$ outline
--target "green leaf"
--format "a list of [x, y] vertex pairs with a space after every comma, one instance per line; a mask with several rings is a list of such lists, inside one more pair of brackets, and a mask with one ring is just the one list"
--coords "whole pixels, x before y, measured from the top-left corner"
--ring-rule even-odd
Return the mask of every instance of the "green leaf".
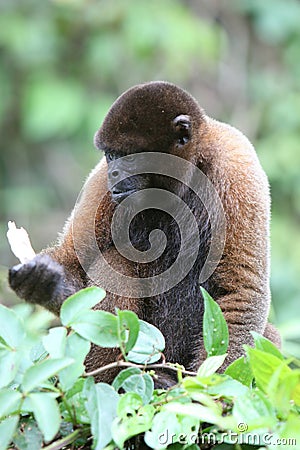
[[213, 410], [218, 410], [220, 409], [219, 405], [215, 402], [215, 398], [208, 394], [204, 393], [199, 390], [193, 389], [188, 389], [187, 387], [186, 391], [188, 392], [189, 398], [184, 401], [181, 399], [175, 401], [182, 403], [189, 403], [190, 399], [191, 399], [203, 405], [208, 407]]
[[253, 379], [254, 377], [249, 363], [246, 358], [247, 357], [242, 356], [236, 360], [227, 367], [225, 371], [225, 374], [238, 381], [248, 387], [252, 385]]
[[[195, 377], [185, 377], [182, 382], [182, 385], [187, 393], [188, 393], [188, 397], [183, 397], [179, 400], [175, 400], [185, 403], [190, 401], [190, 399], [195, 400], [206, 406], [209, 406], [214, 408], [218, 407], [214, 400], [211, 396], [206, 393], [207, 385], [203, 383]], [[182, 396], [182, 393], [179, 393], [179, 397]]]
[[28, 397], [31, 403], [32, 411], [40, 429], [44, 436], [46, 443], [52, 440], [58, 432], [61, 420], [59, 409], [57, 402], [54, 397], [54, 393], [31, 393]]
[[153, 418], [155, 410], [153, 406], [148, 404], [140, 408], [138, 412], [133, 415], [126, 418], [120, 419], [115, 419], [112, 425], [112, 436], [114, 441], [120, 448], [124, 448], [124, 442], [131, 438], [147, 431], [151, 428]]
[[145, 442], [150, 448], [154, 448], [158, 450], [167, 448], [167, 446], [174, 443], [173, 436], [179, 435], [181, 432], [181, 426], [177, 417], [176, 414], [172, 413], [168, 411], [162, 411], [154, 416], [153, 421], [151, 428], [151, 431], [147, 431], [144, 438]]
[[43, 440], [43, 435], [38, 427], [37, 423], [33, 418], [29, 417], [22, 417], [22, 426], [18, 428], [16, 432], [13, 437], [13, 442], [18, 449], [23, 450], [39, 450], [42, 448]]
[[56, 327], [49, 330], [48, 335], [44, 336], [42, 340], [44, 347], [51, 357], [52, 358], [63, 358], [65, 355], [65, 351], [67, 331], [65, 327]]
[[222, 365], [227, 355], [228, 354], [222, 354], [224, 355], [219, 355], [208, 357], [200, 366], [197, 372], [197, 376], [202, 377], [210, 376], [211, 375], [215, 373]]
[[128, 311], [123, 311], [117, 310], [117, 314], [119, 334], [120, 338], [119, 346], [122, 347], [125, 343], [125, 352], [128, 353], [132, 349], [136, 342], [138, 337], [140, 325], [139, 324], [139, 320], [137, 316], [134, 312]]
[[207, 352], [208, 356], [218, 355], [222, 355], [226, 353], [228, 348], [229, 338], [228, 327], [223, 315], [220, 307], [205, 290], [206, 289], [201, 288], [202, 295], [204, 300], [205, 310], [203, 318], [203, 339], [205, 348]]
[[11, 307], [13, 308], [11, 308], [17, 315], [21, 320], [22, 321], [27, 321], [31, 317], [34, 312], [34, 306], [33, 304], [25, 303], [18, 303], [15, 305]]
[[208, 386], [207, 392], [215, 396], [222, 397], [236, 398], [237, 397], [245, 394], [248, 390], [248, 388], [243, 384], [236, 380], [230, 378], [224, 377], [222, 381], [213, 385], [209, 387]]
[[135, 367], [130, 367], [118, 373], [112, 384], [112, 385], [116, 391], [119, 391], [122, 387], [124, 382], [133, 375], [138, 375], [142, 374], [142, 372], [139, 368]]
[[140, 326], [139, 334], [135, 345], [132, 349], [128, 354], [128, 360], [140, 364], [150, 364], [155, 362], [159, 360], [161, 356], [161, 352], [165, 349], [165, 340], [161, 332], [154, 326], [146, 322], [139, 320]]
[[261, 335], [253, 331], [249, 332], [251, 333], [254, 339], [256, 349], [264, 351], [264, 352], [272, 354], [278, 358], [282, 360], [285, 358], [283, 356], [277, 347], [269, 340]]
[[163, 410], [179, 415], [192, 417], [200, 421], [207, 422], [218, 426], [221, 428], [229, 428], [235, 424], [234, 420], [229, 416], [224, 418], [221, 411], [216, 409], [214, 410], [210, 407], [204, 406], [200, 404], [192, 403], [188, 404], [184, 404], [176, 402], [171, 402], [163, 406]]
[[83, 312], [74, 320], [72, 324], [72, 328], [81, 336], [99, 346], [104, 347], [118, 347], [119, 343], [118, 330], [118, 324], [117, 317], [110, 313], [105, 311], [95, 311], [90, 310]]
[[126, 418], [128, 415], [132, 415], [136, 413], [139, 408], [143, 405], [143, 402], [141, 396], [137, 394], [132, 392], [128, 392], [120, 397], [117, 407], [117, 415], [122, 418]]
[[271, 377], [268, 384], [267, 389], [267, 393], [273, 404], [276, 408], [279, 416], [283, 418], [286, 418], [290, 410], [291, 404], [291, 400], [293, 400], [299, 405], [300, 396], [299, 398], [300, 376], [299, 370], [293, 370], [287, 371], [285, 364], [277, 368]]
[[95, 386], [93, 379], [90, 378], [86, 380], [84, 391], [87, 398], [86, 407], [91, 420], [91, 428], [94, 439], [93, 446], [96, 450], [100, 450], [106, 447], [111, 442], [112, 438], [111, 426], [113, 421], [117, 415], [117, 405], [119, 398], [119, 396], [113, 388], [107, 384], [103, 383], [97, 383]]
[[23, 416], [16, 432], [13, 437], [13, 442], [18, 449], [23, 450], [41, 450], [43, 443], [43, 435], [38, 426], [36, 421], [32, 418]]
[[288, 367], [287, 363], [274, 355], [260, 350], [254, 349], [250, 347], [246, 347], [246, 350], [249, 357], [250, 365], [254, 375], [257, 385], [265, 392], [267, 392], [270, 381], [273, 374], [280, 366], [282, 368], [280, 378], [281, 379], [288, 375], [292, 373], [292, 370]]
[[[300, 440], [300, 415], [293, 412], [290, 412], [285, 424], [283, 424], [283, 425], [280, 432], [280, 438], [285, 439], [290, 439], [290, 440], [291, 445], [287, 445], [283, 447], [288, 450], [294, 450], [296, 449], [296, 445]], [[291, 440], [291, 439], [294, 440], [294, 446], [292, 441]]]
[[[300, 406], [300, 382], [298, 377], [298, 381], [295, 387], [295, 388], [292, 393], [291, 399], [294, 401], [297, 406]], [[299, 376], [299, 372], [298, 370], [298, 374]]]
[[40, 340], [30, 349], [30, 353], [29, 356], [30, 360], [32, 363], [36, 363], [45, 359], [48, 357], [48, 352], [46, 351], [44, 346], [41, 340]]
[[64, 326], [70, 326], [75, 321], [78, 316], [80, 316], [81, 312], [93, 307], [99, 303], [104, 299], [106, 294], [104, 290], [100, 288], [96, 287], [90, 287], [79, 291], [64, 301], [62, 305], [60, 315], [61, 321]]
[[135, 368], [128, 368], [118, 374], [112, 385], [117, 391], [122, 388], [125, 392], [129, 392], [138, 394], [143, 400], [143, 404], [148, 404], [152, 396], [154, 389], [154, 385], [152, 377], [147, 373], [142, 373], [139, 369]]
[[19, 409], [21, 404], [22, 396], [20, 392], [9, 389], [2, 389], [0, 392], [0, 418], [2, 418], [7, 415], [11, 414]]
[[67, 337], [66, 341], [65, 356], [74, 360], [74, 363], [63, 369], [59, 373], [59, 379], [61, 387], [65, 390], [70, 389], [74, 383], [83, 373], [85, 368], [84, 363], [86, 357], [90, 350], [91, 344], [85, 339], [80, 336], [76, 333], [72, 333]]
[[25, 333], [24, 326], [22, 322], [18, 316], [13, 310], [6, 307], [0, 304], [0, 336], [7, 345], [12, 349], [16, 348], [23, 343], [25, 337]]
[[29, 367], [26, 371], [23, 378], [22, 384], [22, 388], [24, 392], [28, 392], [39, 386], [42, 382], [57, 374], [61, 370], [65, 368], [74, 362], [74, 360], [69, 358], [64, 358], [62, 359], [49, 359], [38, 363], [33, 366]]
[[247, 431], [249, 432], [256, 429], [270, 428], [271, 430], [276, 424], [276, 416], [275, 411], [270, 402], [261, 391], [250, 391], [250, 390], [243, 395], [237, 397], [233, 407], [233, 416], [235, 420], [235, 425], [231, 428], [236, 429], [237, 424], [243, 423], [247, 424]]
[[19, 416], [12, 416], [0, 422], [0, 450], [7, 450], [9, 447], [10, 442], [11, 444], [12, 439], [17, 427], [19, 419]]
[[148, 373], [144, 373], [141, 375], [134, 375], [130, 378], [125, 381], [123, 385], [124, 390], [127, 392], [131, 390], [135, 392], [141, 396], [144, 405], [150, 402], [153, 394], [154, 388], [154, 383], [152, 377]]
[[[33, 309], [33, 305], [26, 304], [22, 303], [22, 304], [15, 305], [13, 309], [24, 324], [26, 332], [31, 335], [35, 335], [39, 334], [48, 330], [52, 323], [55, 318], [55, 315], [49, 311], [43, 308], [41, 309]], [[27, 309], [28, 305], [30, 307]]]
[[[150, 448], [154, 448], [158, 450], [166, 448], [170, 445], [170, 448], [177, 448], [176, 443], [181, 441], [183, 436], [187, 436], [187, 445], [190, 445], [189, 439], [192, 435], [197, 436], [200, 424], [199, 420], [187, 415], [177, 414], [170, 411], [163, 410], [154, 416], [151, 430], [145, 433], [145, 442]], [[180, 448], [187, 448], [185, 446], [180, 446]], [[192, 405], [190, 404], [185, 406]]]
[[21, 357], [22, 356], [19, 352], [7, 350], [0, 350], [0, 388], [8, 385], [14, 380], [19, 368]]
[[243, 384], [236, 381], [225, 375], [214, 374], [208, 377], [187, 377], [183, 380], [182, 385], [188, 392], [192, 399], [197, 399], [196, 395], [201, 392], [208, 393], [214, 396], [223, 397], [236, 397], [245, 393], [248, 389]]
[[[69, 399], [78, 393], [80, 393], [84, 391], [86, 383], [87, 383], [87, 379], [81, 378], [77, 380], [71, 388], [66, 391], [65, 396], [66, 399]], [[91, 376], [92, 382], [93, 380]]]

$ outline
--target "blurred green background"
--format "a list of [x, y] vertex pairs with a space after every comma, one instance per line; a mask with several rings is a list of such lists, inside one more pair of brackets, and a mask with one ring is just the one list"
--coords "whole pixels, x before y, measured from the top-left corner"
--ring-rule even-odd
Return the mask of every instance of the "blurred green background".
[[299, 356], [300, 316], [300, 28], [300, 2], [296, 0], [113, 0], [8, 0], [0, 2], [0, 124], [1, 128], [0, 175], [0, 253], [1, 274], [0, 301], [8, 303], [16, 301], [6, 284], [7, 267], [17, 262], [8, 247], [6, 236], [7, 220], [14, 220], [29, 231], [34, 246], [37, 251], [55, 240], [75, 202], [84, 180], [101, 155], [93, 149], [93, 136], [114, 99], [127, 88], [139, 82], [162, 79], [177, 83], [192, 93], [209, 115], [234, 125], [246, 134], [255, 145], [263, 166], [270, 178], [272, 197], [272, 288], [273, 302], [272, 319], [281, 328], [287, 350]]

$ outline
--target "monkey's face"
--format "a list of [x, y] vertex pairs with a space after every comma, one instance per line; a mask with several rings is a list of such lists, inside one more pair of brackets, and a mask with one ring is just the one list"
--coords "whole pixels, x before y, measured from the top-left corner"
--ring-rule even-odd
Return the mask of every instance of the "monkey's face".
[[106, 151], [105, 155], [108, 165], [108, 187], [115, 202], [119, 203], [130, 195], [148, 188], [151, 186], [151, 178], [150, 174], [140, 173], [142, 174], [136, 173], [139, 171], [138, 166], [142, 163], [141, 159], [144, 155], [131, 154], [125, 155], [116, 151]]
[[[108, 165], [108, 186], [111, 192], [113, 200], [120, 202], [130, 195], [149, 188], [158, 188], [176, 192], [176, 183], [168, 177], [157, 173], [160, 166], [160, 154], [170, 154], [179, 156], [185, 159], [189, 159], [190, 151], [193, 147], [201, 125], [204, 121], [204, 114], [194, 99], [186, 92], [174, 85], [162, 82], [155, 82], [137, 86], [124, 93], [112, 106], [105, 119], [102, 126], [95, 136], [95, 146], [104, 151]], [[144, 164], [148, 153], [157, 153], [156, 163], [150, 168]]]
[[[108, 187], [111, 192], [113, 200], [119, 203], [128, 196], [138, 191], [151, 188], [156, 188], [172, 190], [172, 180], [168, 177], [156, 173], [159, 166], [159, 156], [158, 152], [154, 165], [150, 163], [153, 167], [151, 173], [148, 172], [149, 168], [149, 152], [141, 151], [138, 149], [134, 152], [126, 154], [116, 150], [106, 149], [105, 154], [108, 165]], [[191, 132], [192, 126], [190, 117], [186, 115], [179, 115], [172, 121], [172, 125], [174, 133], [174, 144], [178, 149], [187, 145], [191, 138]]]

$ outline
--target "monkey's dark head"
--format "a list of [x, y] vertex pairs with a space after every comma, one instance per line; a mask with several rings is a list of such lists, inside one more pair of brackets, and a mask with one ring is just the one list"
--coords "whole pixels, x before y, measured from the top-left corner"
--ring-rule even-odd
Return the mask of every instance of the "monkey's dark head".
[[[189, 149], [193, 147], [199, 133], [199, 129], [205, 120], [204, 112], [192, 96], [180, 88], [170, 83], [164, 82], [151, 82], [133, 87], [120, 96], [111, 107], [101, 127], [95, 135], [95, 146], [104, 152], [108, 163], [108, 179], [113, 199], [119, 202], [125, 197], [133, 192], [150, 187], [162, 187], [158, 178], [149, 174], [137, 175], [132, 175], [131, 168], [136, 169], [136, 165], [134, 155], [138, 153], [155, 152], [172, 154], [188, 159]], [[128, 178], [116, 185], [115, 181], [120, 172]]]

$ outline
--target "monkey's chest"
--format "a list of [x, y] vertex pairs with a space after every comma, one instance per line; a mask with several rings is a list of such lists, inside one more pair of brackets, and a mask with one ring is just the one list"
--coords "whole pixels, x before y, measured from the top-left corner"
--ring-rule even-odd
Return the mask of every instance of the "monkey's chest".
[[[198, 355], [202, 337], [203, 301], [200, 289], [199, 277], [207, 256], [209, 240], [207, 234], [207, 227], [185, 230], [185, 236], [176, 224], [163, 216], [151, 222], [151, 227], [145, 227], [141, 233], [138, 240], [133, 244], [141, 251], [147, 251], [150, 245], [161, 247], [163, 242], [159, 242], [159, 236], [149, 243], [150, 229], [160, 229], [166, 237], [165, 246], [160, 256], [147, 264], [143, 263], [137, 265], [137, 276], [142, 279], [147, 278], [150, 287], [148, 291], [156, 293], [144, 299], [143, 319], [158, 327], [165, 337], [166, 341], [165, 355], [168, 361], [181, 363], [188, 368]], [[194, 241], [198, 237], [197, 243]], [[201, 230], [205, 230], [205, 234]]]
[[168, 290], [164, 291], [157, 295], [144, 299], [143, 319], [151, 323], [161, 330], [166, 340], [165, 355], [166, 359], [171, 362], [177, 362], [188, 368], [197, 357], [201, 341], [202, 333], [203, 314], [204, 310], [203, 305], [203, 301], [198, 280], [198, 270], [194, 267], [184, 279], [180, 281]]

